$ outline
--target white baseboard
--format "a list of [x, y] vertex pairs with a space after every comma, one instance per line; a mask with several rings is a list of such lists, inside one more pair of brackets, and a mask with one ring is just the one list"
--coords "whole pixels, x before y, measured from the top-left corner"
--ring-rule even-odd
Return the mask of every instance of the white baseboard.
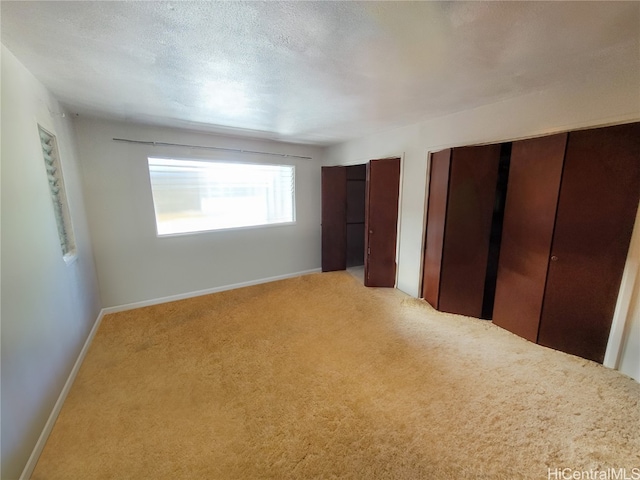
[[320, 272], [322, 269], [312, 269], [310, 270], [266, 278], [208, 289], [160, 298], [102, 309], [97, 318], [69, 375], [39, 438], [18, 480], [28, 480], [33, 472], [64, 403], [103, 318], [107, 314], [173, 301], [249, 286]]
[[308, 274], [321, 272], [320, 268], [287, 274], [259, 279], [250, 281], [216, 287], [208, 289], [174, 295], [127, 304], [117, 306], [109, 307], [103, 309], [104, 314], [115, 313], [128, 310], [149, 306], [180, 300], [186, 299], [209, 294], [250, 286], [306, 275]]
[[100, 312], [84, 344], [57, 400], [51, 413], [19, 478], [19, 480], [28, 480], [31, 476], [35, 468], [37, 463], [64, 403], [76, 377], [103, 318], [105, 313], [103, 308]]

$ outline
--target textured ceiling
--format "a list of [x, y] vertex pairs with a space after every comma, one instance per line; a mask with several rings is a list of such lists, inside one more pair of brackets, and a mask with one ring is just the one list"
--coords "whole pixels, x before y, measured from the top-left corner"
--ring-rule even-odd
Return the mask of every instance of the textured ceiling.
[[1, 1], [2, 43], [73, 112], [212, 131], [242, 133], [289, 141], [326, 144], [536, 91], [558, 84], [572, 84], [606, 75], [634, 75], [640, 80], [640, 2], [182, 2], [119, 2], [105, 1], [63, 2]]

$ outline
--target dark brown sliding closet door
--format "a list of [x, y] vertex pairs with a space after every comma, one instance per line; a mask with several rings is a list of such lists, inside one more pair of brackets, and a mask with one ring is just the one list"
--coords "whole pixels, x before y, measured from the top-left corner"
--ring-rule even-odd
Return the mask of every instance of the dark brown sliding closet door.
[[446, 149], [431, 155], [428, 197], [427, 223], [423, 272], [423, 284], [422, 289], [423, 297], [431, 306], [438, 309], [441, 268], [444, 237], [444, 229], [446, 217], [450, 167], [451, 149]]
[[640, 123], [573, 132], [569, 134], [550, 262], [538, 340], [541, 344], [599, 362], [603, 361], [640, 195]]
[[553, 233], [567, 137], [567, 133], [514, 142], [512, 148], [497, 278], [493, 317], [494, 323], [533, 342], [537, 341]]
[[439, 310], [476, 317], [481, 317], [494, 206], [501, 146], [492, 145], [456, 148], [452, 149], [447, 207], [442, 256], [438, 306]]

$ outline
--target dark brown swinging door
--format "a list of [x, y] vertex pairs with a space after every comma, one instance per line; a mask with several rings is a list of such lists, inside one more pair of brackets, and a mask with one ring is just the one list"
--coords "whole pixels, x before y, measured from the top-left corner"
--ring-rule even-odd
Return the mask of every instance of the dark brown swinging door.
[[388, 159], [371, 160], [367, 166], [366, 198], [365, 213], [365, 286], [376, 287], [394, 287], [396, 276], [396, 251], [400, 173], [400, 158], [392, 158]]

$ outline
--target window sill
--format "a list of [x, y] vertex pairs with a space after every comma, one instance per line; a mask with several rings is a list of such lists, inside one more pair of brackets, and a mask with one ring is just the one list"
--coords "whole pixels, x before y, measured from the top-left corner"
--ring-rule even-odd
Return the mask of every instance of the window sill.
[[160, 239], [167, 238], [205, 234], [209, 234], [231, 232], [249, 230], [295, 226], [297, 221], [292, 222], [287, 222], [271, 224], [255, 225], [239, 227], [220, 228], [218, 229], [204, 230], [164, 234], [160, 234], [156, 233], [156, 237]]
[[63, 259], [65, 263], [67, 266], [71, 265], [76, 262], [78, 257], [77, 252], [74, 251], [74, 252], [63, 255]]

